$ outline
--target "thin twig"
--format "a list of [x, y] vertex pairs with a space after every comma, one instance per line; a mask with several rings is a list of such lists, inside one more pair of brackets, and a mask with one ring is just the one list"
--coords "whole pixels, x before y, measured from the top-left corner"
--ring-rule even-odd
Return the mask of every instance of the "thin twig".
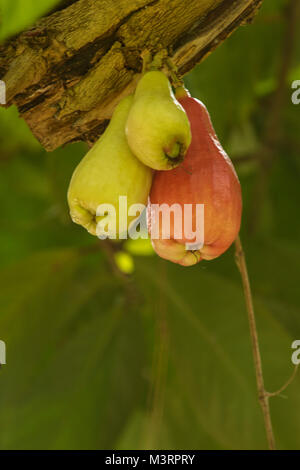
[[180, 77], [179, 72], [177, 67], [174, 63], [172, 59], [169, 57], [167, 57], [165, 61], [170, 75], [173, 86], [175, 89], [180, 88], [184, 86], [184, 83], [182, 77]]
[[261, 356], [260, 351], [257, 331], [255, 315], [251, 290], [246, 261], [240, 238], [239, 235], [235, 243], [236, 249], [236, 261], [241, 274], [248, 316], [251, 340], [252, 344], [252, 350], [255, 368], [258, 396], [262, 410], [264, 419], [265, 428], [269, 450], [275, 450], [275, 440], [272, 425], [269, 403], [269, 394], [265, 391]]
[[107, 239], [105, 240], [101, 240], [99, 244], [99, 249], [105, 254], [108, 265], [115, 278], [119, 281], [121, 286], [123, 286], [128, 302], [132, 305], [136, 305], [140, 300], [140, 293], [134, 284], [132, 276], [126, 274], [120, 270], [116, 263], [115, 258], [115, 254], [121, 251], [124, 242], [114, 243], [111, 240]]
[[129, 279], [127, 275], [120, 270], [115, 261], [115, 253], [120, 250], [120, 245], [113, 245], [113, 244], [110, 240], [106, 239], [107, 240], [101, 240], [99, 244], [99, 249], [101, 249], [105, 255], [108, 263], [114, 275], [123, 283], [127, 283]]
[[266, 392], [268, 396], [268, 397], [272, 397], [279, 396], [294, 380], [297, 374], [297, 373], [299, 365], [298, 363], [294, 368], [293, 372], [291, 376], [283, 386], [275, 392]]

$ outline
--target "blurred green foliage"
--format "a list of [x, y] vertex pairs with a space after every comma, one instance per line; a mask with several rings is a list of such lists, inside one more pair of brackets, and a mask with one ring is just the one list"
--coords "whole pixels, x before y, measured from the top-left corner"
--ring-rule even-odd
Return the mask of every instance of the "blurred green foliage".
[[[147, 240], [127, 241], [118, 255], [112, 255], [105, 246], [69, 220], [65, 193], [73, 170], [86, 151], [84, 143], [69, 146], [47, 154], [35, 140], [14, 108], [8, 110], [0, 109], [0, 195], [2, 203], [0, 242], [0, 338], [7, 344], [7, 364], [0, 369], [0, 449], [137, 449], [141, 448], [216, 449], [249, 449], [266, 447], [263, 422], [257, 399], [246, 312], [239, 274], [236, 268], [232, 249], [216, 261], [202, 262], [193, 268], [183, 268], [156, 258]], [[287, 81], [282, 124], [283, 139], [278, 146], [262, 195], [256, 205], [260, 215], [252, 219], [260, 168], [254, 157], [262, 143], [271, 100], [276, 89], [285, 32], [284, 9], [286, 2], [267, 0], [253, 24], [239, 29], [185, 79], [192, 93], [206, 103], [221, 140], [236, 164], [244, 193], [244, 210], [242, 231], [253, 289], [267, 390], [276, 390], [287, 380], [293, 369], [291, 361], [291, 341], [300, 338], [300, 301], [299, 278], [300, 263], [299, 178], [299, 119], [300, 107], [291, 104], [290, 82]], [[300, 449], [300, 380], [299, 376], [285, 392], [286, 398], [276, 397], [270, 401], [278, 449]], [[18, 12], [13, 30], [24, 27], [22, 2], [5, 2], [7, 15]], [[288, 78], [300, 78], [299, 36]]]
[[35, 0], [0, 0], [0, 40], [6, 39], [8, 37], [15, 34], [29, 26], [42, 15], [47, 13], [52, 8], [59, 3], [59, 0], [43, 0], [38, 2]]

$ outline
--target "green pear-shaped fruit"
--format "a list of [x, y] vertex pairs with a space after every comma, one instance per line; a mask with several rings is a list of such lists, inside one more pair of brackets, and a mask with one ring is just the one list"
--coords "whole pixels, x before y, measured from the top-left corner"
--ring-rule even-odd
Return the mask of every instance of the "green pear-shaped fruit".
[[[136, 216], [125, 213], [125, 229], [124, 225], [124, 212], [126, 208], [124, 204], [124, 196], [127, 197], [127, 205], [128, 209], [134, 204], [146, 205], [152, 181], [152, 170], [140, 162], [133, 154], [128, 145], [125, 133], [125, 125], [133, 100], [132, 95], [123, 99], [116, 108], [110, 123], [103, 135], [82, 160], [73, 173], [68, 192], [68, 201], [72, 220], [86, 228], [90, 234], [99, 236], [98, 229], [100, 223], [108, 213], [112, 216], [114, 211], [100, 214], [99, 206], [102, 210], [103, 205], [111, 205], [115, 210], [115, 228], [116, 236], [109, 234], [110, 238], [125, 238], [127, 229]], [[122, 197], [122, 209], [118, 206]]]
[[129, 145], [134, 154], [146, 165], [157, 170], [169, 170], [179, 165], [183, 160], [187, 150], [191, 142], [191, 133], [189, 120], [183, 108], [176, 99], [174, 95], [168, 79], [162, 72], [156, 71], [152, 71], [146, 73], [140, 81], [135, 92], [133, 104], [129, 114], [126, 126], [126, 133]]

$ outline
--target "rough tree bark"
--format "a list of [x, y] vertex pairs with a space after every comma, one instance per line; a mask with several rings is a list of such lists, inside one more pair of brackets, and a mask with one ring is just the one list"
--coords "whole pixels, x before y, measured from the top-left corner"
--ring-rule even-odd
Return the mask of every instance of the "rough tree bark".
[[6, 83], [7, 95], [7, 106], [15, 104], [38, 140], [49, 151], [69, 142], [82, 140], [92, 144], [104, 130], [115, 106], [121, 98], [133, 91], [141, 72], [141, 54], [146, 48], [154, 54], [165, 48], [183, 76], [222, 42], [240, 25], [251, 21], [263, 0], [64, 0], [56, 10], [36, 23], [34, 27], [13, 38], [0, 47], [0, 78]]

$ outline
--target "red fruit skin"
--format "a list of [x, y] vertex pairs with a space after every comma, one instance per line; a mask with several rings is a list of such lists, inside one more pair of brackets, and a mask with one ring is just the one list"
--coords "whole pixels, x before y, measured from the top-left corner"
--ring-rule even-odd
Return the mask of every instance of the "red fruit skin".
[[[178, 167], [169, 171], [156, 171], [149, 198], [148, 213], [148, 224], [153, 246], [159, 256], [179, 264], [187, 266], [198, 263], [201, 259], [211, 260], [219, 256], [227, 250], [236, 238], [240, 230], [242, 207], [241, 187], [236, 173], [231, 161], [221, 146], [212, 125], [209, 114], [204, 104], [198, 100], [189, 96], [178, 99], [186, 112], [190, 121], [192, 134], [192, 142], [187, 152], [184, 162]], [[163, 240], [161, 226], [159, 226], [159, 239], [153, 239], [152, 235], [155, 231], [157, 221], [151, 213], [151, 204], [164, 204], [172, 205], [176, 203], [181, 205], [188, 204], [193, 204], [193, 228], [195, 228], [195, 204], [204, 204], [204, 246], [200, 250], [191, 252], [186, 250], [185, 244], [194, 242], [185, 238], [174, 240], [174, 220], [171, 216], [171, 227], [170, 240]], [[184, 216], [182, 223], [184, 226]]]

